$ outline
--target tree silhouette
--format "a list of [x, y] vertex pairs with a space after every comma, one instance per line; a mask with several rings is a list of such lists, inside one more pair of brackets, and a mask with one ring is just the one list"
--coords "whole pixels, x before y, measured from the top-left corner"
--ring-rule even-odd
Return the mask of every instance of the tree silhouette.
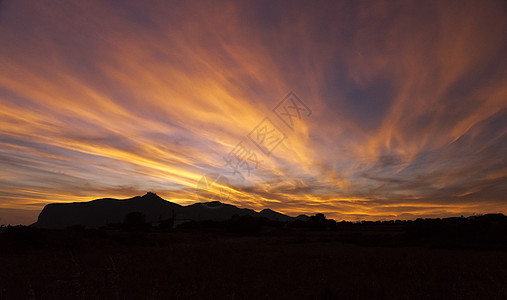
[[311, 216], [308, 221], [309, 226], [311, 229], [318, 230], [332, 229], [336, 228], [336, 222], [332, 219], [327, 219], [323, 213], [318, 213], [314, 216]]

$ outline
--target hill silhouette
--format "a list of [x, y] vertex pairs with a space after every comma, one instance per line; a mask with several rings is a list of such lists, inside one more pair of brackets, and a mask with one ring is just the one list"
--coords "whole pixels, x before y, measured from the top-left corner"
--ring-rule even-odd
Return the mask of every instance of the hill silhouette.
[[305, 220], [309, 218], [303, 214], [294, 218], [269, 209], [258, 212], [250, 209], [240, 208], [230, 204], [225, 204], [218, 201], [200, 203], [184, 206], [165, 200], [154, 193], [149, 192], [144, 195], [122, 200], [110, 198], [99, 199], [87, 202], [61, 203], [54, 203], [46, 205], [40, 214], [37, 221], [31, 226], [36, 228], [57, 229], [62, 229], [73, 226], [80, 225], [87, 228], [98, 228], [112, 224], [123, 222], [129, 213], [140, 212], [145, 216], [146, 222], [153, 223], [171, 219], [185, 221], [191, 220], [196, 221], [224, 221], [230, 219], [235, 215], [242, 216], [263, 217], [275, 221], [282, 221]]
[[[1, 299], [81, 299], [86, 298], [123, 299], [152, 297], [156, 299], [189, 298], [293, 299], [297, 298], [320, 299], [457, 299], [505, 299], [505, 271], [507, 267], [507, 216], [500, 214], [430, 219], [350, 222], [327, 219], [323, 213], [293, 218], [269, 209], [258, 212], [216, 202], [183, 206], [166, 201], [154, 193], [123, 200], [101, 199], [84, 203], [52, 204], [46, 206], [33, 226], [0, 226], [0, 263], [4, 272], [0, 273]], [[164, 221], [153, 222], [165, 217], [187, 221], [170, 228], [163, 226]], [[103, 224], [111, 225], [96, 229], [82, 227], [98, 227]], [[45, 229], [49, 227], [66, 229]]]

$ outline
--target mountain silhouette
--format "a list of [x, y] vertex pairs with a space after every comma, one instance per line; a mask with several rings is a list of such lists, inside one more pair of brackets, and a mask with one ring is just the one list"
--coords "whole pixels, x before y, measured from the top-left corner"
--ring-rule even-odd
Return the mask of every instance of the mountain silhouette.
[[264, 209], [258, 214], [261, 216], [267, 218], [271, 220], [278, 221], [291, 221], [295, 219], [301, 218], [302, 217], [298, 217], [294, 218], [278, 212], [274, 211], [270, 209]]
[[165, 200], [154, 193], [149, 192], [144, 195], [122, 200], [110, 198], [99, 199], [87, 202], [61, 203], [54, 203], [46, 205], [39, 215], [37, 222], [31, 225], [34, 227], [52, 229], [63, 229], [75, 225], [79, 225], [89, 228], [97, 228], [111, 224], [123, 222], [128, 214], [134, 212], [141, 212], [145, 217], [147, 222], [160, 222], [172, 218], [179, 220], [185, 220], [204, 221], [208, 220], [217, 221], [224, 221], [230, 219], [233, 215], [243, 216], [248, 215], [254, 217], [264, 217], [276, 221], [304, 220], [309, 217], [302, 215], [295, 217], [291, 217], [275, 211], [268, 209], [258, 212], [250, 209], [240, 208], [230, 204], [226, 204], [216, 201], [204, 203], [200, 203], [184, 206]]

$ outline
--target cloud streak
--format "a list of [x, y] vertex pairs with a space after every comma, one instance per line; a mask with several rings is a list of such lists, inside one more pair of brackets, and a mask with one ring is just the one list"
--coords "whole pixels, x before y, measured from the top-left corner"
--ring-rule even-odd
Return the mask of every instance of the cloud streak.
[[155, 1], [147, 5], [139, 2], [67, 1], [5, 1], [0, 19], [0, 123], [0, 208], [37, 208], [49, 202], [90, 200], [99, 197], [126, 197], [152, 190], [172, 201], [187, 204], [197, 201], [192, 191], [201, 176], [212, 171], [228, 175], [222, 158], [253, 129], [290, 90], [294, 90], [314, 112], [311, 117], [298, 122], [295, 132], [288, 130], [288, 137], [244, 183], [233, 182], [230, 203], [256, 209], [268, 207], [293, 215], [320, 212], [339, 219], [409, 218], [507, 211], [507, 112], [506, 5], [501, 1], [456, 1], [354, 1], [310, 3], [258, 1], [236, 3], [225, 1], [219, 5]]

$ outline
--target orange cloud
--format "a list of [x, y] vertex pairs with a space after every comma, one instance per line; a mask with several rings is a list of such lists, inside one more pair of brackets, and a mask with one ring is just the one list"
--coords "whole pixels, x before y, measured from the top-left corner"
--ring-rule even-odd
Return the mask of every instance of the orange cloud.
[[[0, 37], [9, 47], [0, 48], [0, 207], [13, 208], [41, 207], [45, 203], [61, 201], [84, 201], [100, 197], [126, 197], [152, 190], [172, 201], [188, 204], [197, 201], [193, 190], [202, 175], [215, 171], [233, 177], [222, 159], [266, 116], [276, 121], [288, 136], [244, 182], [232, 182], [229, 201], [239, 206], [259, 209], [268, 207], [291, 214], [323, 212], [336, 218], [355, 219], [436, 216], [506, 211], [503, 203], [507, 182], [505, 152], [507, 127], [506, 38], [507, 17], [502, 1], [471, 2], [365, 1], [354, 3], [260, 3], [254, 2], [207, 4], [161, 2], [109, 4], [97, 1], [56, 5], [31, 1], [6, 5], [0, 21]], [[290, 89], [295, 91], [313, 111], [311, 116], [298, 121], [294, 132], [278, 121], [272, 110]]]

